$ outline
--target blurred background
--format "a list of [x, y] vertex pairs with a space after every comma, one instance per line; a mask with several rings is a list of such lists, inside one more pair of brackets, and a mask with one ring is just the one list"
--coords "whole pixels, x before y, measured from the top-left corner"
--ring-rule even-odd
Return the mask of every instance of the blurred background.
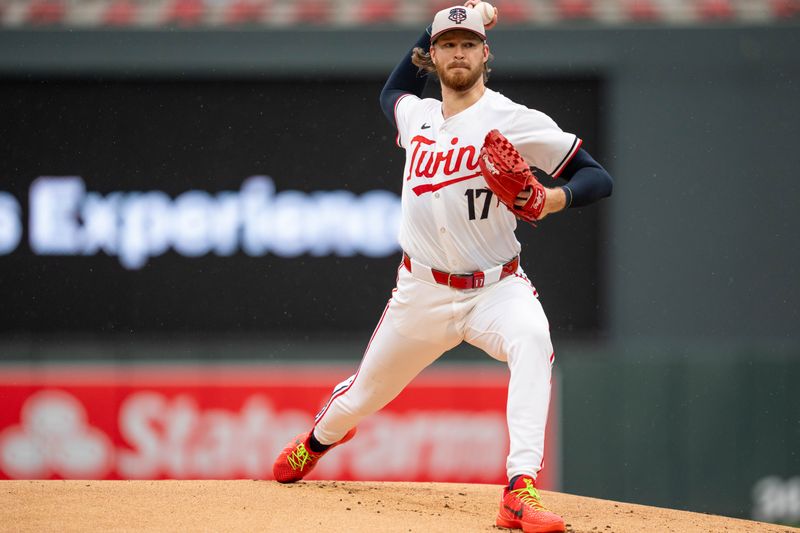
[[[384, 79], [445, 2], [364, 0], [0, 0], [0, 478], [271, 478], [271, 460], [289, 437], [307, 428], [334, 385], [353, 373], [393, 287], [400, 254], [396, 240], [403, 155], [377, 102]], [[613, 198], [518, 230], [524, 263], [549, 317], [556, 351], [556, 377], [542, 486], [576, 494], [800, 525], [800, 245], [796, 212], [800, 204], [800, 0], [496, 0], [501, 22], [488, 39], [495, 57], [490, 87], [552, 116], [563, 129], [576, 133], [616, 179]], [[384, 410], [363, 423], [359, 437], [321, 461], [317, 477], [503, 483], [506, 442], [504, 419], [506, 370], [466, 344], [445, 355]]]

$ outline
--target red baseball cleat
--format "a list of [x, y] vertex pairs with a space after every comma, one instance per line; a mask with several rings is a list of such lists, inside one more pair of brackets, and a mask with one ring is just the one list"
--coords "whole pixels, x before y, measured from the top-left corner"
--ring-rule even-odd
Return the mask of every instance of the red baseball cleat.
[[276, 480], [282, 483], [291, 483], [301, 479], [311, 472], [320, 458], [333, 448], [352, 439], [356, 432], [356, 428], [353, 428], [339, 441], [331, 445], [325, 451], [317, 453], [312, 451], [309, 445], [311, 431], [296, 436], [281, 452], [273, 465], [273, 473]]
[[496, 525], [504, 528], [517, 529], [521, 528], [526, 533], [556, 533], [565, 531], [565, 523], [561, 517], [545, 508], [541, 502], [540, 496], [534, 485], [534, 480], [527, 476], [521, 476], [516, 480], [513, 490], [505, 488], [496, 521]]

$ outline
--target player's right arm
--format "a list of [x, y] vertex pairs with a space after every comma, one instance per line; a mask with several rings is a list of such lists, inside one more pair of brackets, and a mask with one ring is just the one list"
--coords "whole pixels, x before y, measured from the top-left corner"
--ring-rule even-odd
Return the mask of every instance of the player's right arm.
[[431, 45], [430, 38], [430, 27], [428, 27], [391, 73], [380, 94], [380, 102], [382, 110], [392, 125], [397, 128], [395, 112], [396, 105], [399, 99], [406, 95], [411, 94], [421, 98], [428, 76], [419, 73], [419, 69], [413, 63], [411, 58], [413, 49], [418, 47], [428, 51]]

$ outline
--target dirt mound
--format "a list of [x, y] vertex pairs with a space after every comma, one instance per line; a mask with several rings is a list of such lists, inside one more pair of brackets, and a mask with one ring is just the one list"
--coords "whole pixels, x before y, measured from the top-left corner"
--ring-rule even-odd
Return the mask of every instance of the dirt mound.
[[[0, 530], [27, 531], [211, 531], [370, 532], [454, 532], [502, 531], [493, 525], [501, 490], [499, 486], [432, 483], [393, 483], [314, 481], [285, 485], [270, 481], [0, 481]], [[796, 533], [799, 529], [715, 516], [629, 504], [543, 491], [544, 503], [565, 517], [569, 531], [576, 533], [666, 533], [716, 532], [735, 533]]]

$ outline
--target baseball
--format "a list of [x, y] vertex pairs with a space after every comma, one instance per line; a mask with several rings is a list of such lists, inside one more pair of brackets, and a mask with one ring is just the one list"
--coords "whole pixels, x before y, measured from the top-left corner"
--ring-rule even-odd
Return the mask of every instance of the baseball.
[[493, 5], [488, 2], [480, 2], [475, 5], [474, 9], [478, 10], [481, 15], [484, 26], [485, 25], [489, 24], [493, 19], [495, 15], [495, 9]]

